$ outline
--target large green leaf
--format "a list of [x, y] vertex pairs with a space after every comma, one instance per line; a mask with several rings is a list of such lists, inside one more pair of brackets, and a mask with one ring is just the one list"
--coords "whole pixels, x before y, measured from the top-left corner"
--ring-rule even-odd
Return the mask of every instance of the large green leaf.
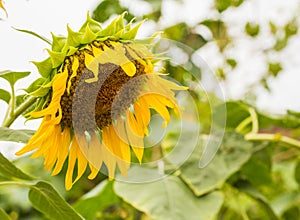
[[0, 99], [5, 101], [5, 102], [9, 104], [9, 103], [11, 96], [9, 92], [5, 90], [1, 89], [0, 90]]
[[253, 185], [256, 187], [264, 187], [271, 184], [272, 182], [271, 170], [272, 166], [272, 155], [273, 149], [271, 145], [270, 144], [266, 145], [267, 144], [264, 145], [256, 146], [256, 148], [260, 147], [264, 147], [263, 149], [258, 151], [254, 153], [248, 162], [242, 167], [241, 172], [241, 176], [243, 176], [243, 178], [248, 180]]
[[34, 130], [16, 130], [4, 127], [0, 127], [0, 141], [9, 141], [23, 143], [27, 143], [28, 141], [35, 132]]
[[114, 192], [113, 187], [112, 189], [113, 183], [112, 181], [102, 181], [101, 184], [91, 191], [80, 200], [73, 206], [75, 210], [76, 210], [87, 220], [91, 220], [96, 219], [97, 216], [102, 216], [105, 210], [106, 209], [112, 206], [121, 202], [121, 200]]
[[[171, 220], [178, 219], [201, 220], [213, 219], [220, 209], [223, 202], [223, 194], [220, 192], [214, 192], [201, 197], [195, 196], [189, 188], [183, 183], [179, 177], [170, 175], [163, 178], [157, 181], [145, 183], [133, 183], [117, 182], [114, 184], [116, 193], [133, 206], [139, 210], [144, 212], [156, 220]], [[129, 172], [134, 172], [134, 175], [139, 175], [145, 173], [155, 176], [157, 175], [157, 171], [144, 168], [134, 168]]]
[[12, 85], [14, 85], [18, 80], [23, 78], [29, 75], [31, 73], [29, 72], [16, 72], [8, 70], [4, 70], [6, 71], [1, 71], [0, 73], [0, 77], [5, 79]]
[[11, 220], [10, 216], [1, 208], [0, 209], [0, 219], [3, 220]]
[[199, 162], [202, 155], [203, 147], [206, 142], [205, 140], [201, 141], [199, 145], [195, 149], [193, 153], [190, 158], [186, 161], [180, 169], [182, 179], [189, 185], [196, 195], [200, 196], [218, 188], [221, 188], [222, 186], [230, 176], [239, 170], [246, 161], [251, 157], [253, 144], [244, 140], [243, 136], [232, 132], [228, 133], [225, 133], [223, 142], [215, 157], [213, 159], [207, 166], [203, 168], [199, 168]]
[[34, 208], [35, 208], [44, 214], [47, 218], [55, 220], [61, 219], [66, 220], [81, 220], [83, 219], [80, 215], [76, 213], [72, 207], [65, 201], [51, 185], [45, 182], [38, 182], [38, 183], [32, 186], [31, 187], [29, 193], [29, 199], [31, 202]]
[[15, 166], [15, 165], [6, 158], [0, 153], [0, 172], [1, 176], [2, 176], [8, 179], [14, 179], [14, 178], [26, 180], [33, 180], [34, 178], [26, 174]]

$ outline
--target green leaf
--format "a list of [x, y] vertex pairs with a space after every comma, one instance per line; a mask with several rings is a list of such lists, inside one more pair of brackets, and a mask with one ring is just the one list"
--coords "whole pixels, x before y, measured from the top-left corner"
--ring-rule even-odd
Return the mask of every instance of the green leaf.
[[0, 140], [3, 141], [9, 141], [21, 143], [27, 143], [31, 137], [35, 132], [36, 131], [30, 130], [16, 130], [4, 127], [0, 127]]
[[73, 206], [75, 210], [79, 213], [87, 220], [91, 220], [96, 219], [97, 215], [99, 218], [99, 213], [104, 213], [105, 210], [115, 204], [117, 204], [121, 202], [121, 200], [115, 193], [113, 189], [113, 182], [111, 181], [104, 181], [91, 191], [81, 199], [74, 205]]
[[44, 214], [47, 218], [55, 220], [61, 219], [68, 220], [81, 220], [83, 219], [80, 215], [76, 213], [72, 207], [65, 201], [51, 185], [45, 182], [38, 182], [38, 183], [32, 186], [31, 187], [28, 195], [31, 202], [34, 208], [35, 208]]
[[0, 77], [6, 79], [10, 84], [11, 85], [13, 86], [18, 80], [23, 78], [29, 75], [31, 73], [29, 72], [16, 72], [8, 70], [4, 70], [6, 71], [1, 71], [0, 73]]
[[298, 160], [295, 168], [295, 174], [294, 172], [295, 178], [295, 179], [300, 187], [300, 160]]
[[[253, 199], [253, 202], [257, 208], [257, 210], [253, 212], [253, 214], [261, 216], [264, 219], [269, 219], [276, 220], [278, 219], [275, 212], [274, 211], [270, 205], [269, 201], [260, 193], [257, 189], [247, 182], [242, 180], [241, 182], [235, 183], [235, 187], [237, 187], [239, 191], [239, 194], [243, 194], [244, 193], [248, 196]], [[260, 214], [256, 213], [259, 212], [260, 212]]]
[[248, 22], [247, 22], [245, 26], [245, 31], [248, 35], [252, 37], [256, 37], [259, 33], [260, 32], [260, 28], [259, 24]]
[[32, 96], [38, 97], [42, 97], [46, 95], [49, 91], [51, 87], [51, 83], [48, 82], [50, 82], [49, 78], [39, 78], [33, 82], [25, 91], [31, 95]]
[[288, 42], [288, 38], [284, 37], [282, 38], [280, 38], [276, 39], [276, 42], [274, 46], [273, 47], [276, 52], [277, 50], [277, 52], [282, 50], [287, 46]]
[[52, 65], [52, 61], [50, 57], [48, 57], [48, 58], [40, 62], [32, 61], [32, 62], [37, 68], [39, 72], [42, 77], [47, 78], [51, 72], [54, 67]]
[[285, 32], [286, 38], [288, 38], [292, 36], [297, 34], [298, 32], [298, 23], [296, 18], [292, 19], [289, 23], [286, 24], [284, 28]]
[[50, 45], [51, 45], [51, 41], [48, 39], [32, 31], [20, 29], [14, 28], [15, 30], [29, 34], [34, 36], [42, 40]]
[[116, 14], [120, 14], [125, 10], [120, 4], [118, 0], [105, 0], [101, 2], [93, 12], [92, 14], [93, 19], [102, 23], [103, 22], [105, 22], [111, 15]]
[[1, 208], [0, 209], [0, 219], [3, 220], [12, 220], [8, 214]]
[[[65, 46], [66, 47], [67, 45], [67, 47], [71, 46], [76, 47], [80, 45], [82, 41], [84, 33], [80, 32], [76, 32], [72, 30], [68, 25], [67, 27], [68, 35], [67, 42]], [[62, 60], [63, 61], [65, 57], [65, 54], [56, 52], [52, 53], [54, 52], [50, 53], [50, 55], [51, 57], [53, 53], [54, 54], [58, 57], [60, 58], [60, 56], [57, 56], [61, 54], [63, 55]], [[53, 65], [56, 67], [57, 67], [54, 63]]]
[[215, 6], [218, 11], [221, 12], [225, 11], [227, 8], [231, 6], [231, 0], [215, 0]]
[[248, 162], [242, 167], [241, 171], [241, 175], [245, 178], [255, 186], [257, 187], [261, 186], [261, 187], [269, 185], [272, 183], [271, 168], [272, 162], [270, 148], [271, 150], [271, 145], [266, 145], [264, 149], [256, 152], [252, 156]]
[[[116, 182], [114, 186], [116, 193], [133, 206], [139, 210], [144, 212], [154, 219], [159, 220], [179, 219], [200, 220], [214, 219], [214, 218], [220, 209], [223, 202], [223, 194], [220, 192], [214, 192], [201, 197], [196, 197], [192, 192], [178, 177], [170, 175], [159, 180], [148, 183], [136, 183]], [[145, 173], [155, 176], [158, 171], [142, 168], [137, 168], [129, 170], [135, 174], [133, 175], [139, 175]]]
[[231, 6], [237, 7], [243, 3], [245, 1], [243, 0], [215, 0], [215, 6], [217, 10], [221, 13], [226, 10]]
[[180, 23], [173, 26], [169, 27], [164, 30], [164, 34], [166, 37], [167, 38], [177, 41], [179, 41], [194, 49], [198, 49], [207, 43], [207, 40], [202, 37], [201, 35], [194, 33], [192, 28], [191, 28], [185, 23]]
[[26, 180], [31, 180], [35, 179], [33, 177], [26, 174], [22, 171], [19, 169], [12, 163], [0, 153], [0, 172], [1, 176], [5, 177], [9, 179], [14, 179], [14, 178]]
[[224, 49], [230, 41], [230, 39], [227, 33], [227, 27], [223, 20], [216, 20], [208, 19], [203, 21], [200, 24], [205, 26], [210, 29], [211, 32], [213, 36], [213, 39], [216, 40], [220, 50], [223, 51]]
[[233, 68], [234, 69], [237, 65], [237, 61], [234, 59], [228, 59], [227, 58], [226, 63], [230, 65], [232, 69]]
[[223, 142], [215, 157], [213, 159], [207, 166], [203, 168], [199, 168], [199, 163], [202, 153], [204, 146], [207, 143], [204, 139], [195, 149], [193, 153], [190, 158], [186, 161], [180, 169], [182, 178], [190, 187], [194, 192], [198, 196], [202, 195], [216, 189], [221, 188], [228, 178], [235, 173], [240, 170], [244, 163], [247, 162], [251, 155], [253, 144], [249, 142], [245, 141], [243, 136], [236, 133], [231, 132], [225, 133]]
[[268, 69], [268, 73], [273, 76], [276, 77], [277, 77], [280, 71], [282, 71], [283, 68], [282, 67], [281, 63], [275, 62], [276, 63], [271, 63], [267, 64], [269, 65]]
[[9, 103], [11, 96], [9, 92], [5, 90], [1, 89], [0, 90], [0, 99], [3, 100], [8, 104], [9, 104]]
[[[49, 53], [53, 69], [54, 68], [55, 68], [61, 65], [63, 62], [66, 56], [66, 53], [64, 52], [57, 52], [49, 50], [46, 51]], [[72, 41], [71, 39], [73, 38], [68, 38], [68, 44], [70, 39], [70, 41]]]
[[67, 40], [66, 37], [62, 36], [57, 36], [52, 33], [51, 32], [52, 38], [52, 42], [53, 40], [52, 47], [52, 51], [59, 52], [61, 51], [65, 44]]
[[277, 33], [278, 29], [276, 25], [276, 24], [271, 21], [269, 22], [270, 32], [274, 35]]
[[271, 206], [277, 215], [281, 216], [283, 213], [295, 205], [297, 205], [297, 200], [298, 202], [300, 198], [299, 193], [299, 191], [287, 191], [285, 192], [279, 196], [278, 196], [273, 200], [270, 203]]
[[[248, 106], [245, 103], [237, 101], [235, 102], [231, 101], [233, 102], [227, 102], [226, 105], [227, 112], [226, 117], [226, 127], [229, 129], [235, 129], [242, 121], [248, 117], [249, 117], [249, 111], [247, 110]], [[218, 115], [222, 115], [221, 112], [222, 110], [223, 112], [223, 107], [221, 104], [219, 108], [218, 106], [215, 111], [216, 118]], [[220, 120], [215, 120], [218, 121]]]

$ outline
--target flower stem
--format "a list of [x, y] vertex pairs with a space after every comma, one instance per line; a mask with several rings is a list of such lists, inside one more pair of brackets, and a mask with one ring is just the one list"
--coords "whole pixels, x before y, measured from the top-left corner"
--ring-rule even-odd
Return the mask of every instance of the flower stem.
[[245, 135], [245, 139], [247, 140], [254, 141], [270, 141], [279, 142], [279, 141], [290, 145], [293, 146], [300, 148], [300, 141], [297, 140], [286, 136], [284, 136], [280, 134], [264, 134], [262, 133], [258, 134], [252, 133], [248, 133], [250, 134]]
[[14, 104], [9, 108], [11, 108], [10, 113], [5, 119], [2, 125], [2, 127], [10, 127], [11, 124], [24, 112], [30, 107], [34, 104], [37, 98], [38, 97], [31, 97], [27, 99], [19, 106], [19, 107], [14, 110]]
[[255, 109], [250, 107], [249, 110], [250, 116], [252, 120], [252, 128], [251, 133], [258, 133], [259, 130], [259, 126], [257, 114], [255, 110]]
[[248, 117], [242, 121], [236, 128], [236, 131], [242, 133], [243, 131], [247, 126], [248, 125], [252, 122], [252, 118], [250, 117]]
[[16, 102], [16, 99], [14, 86], [15, 85], [11, 84], [11, 95], [10, 106], [10, 110], [9, 117], [12, 117], [14, 114]]

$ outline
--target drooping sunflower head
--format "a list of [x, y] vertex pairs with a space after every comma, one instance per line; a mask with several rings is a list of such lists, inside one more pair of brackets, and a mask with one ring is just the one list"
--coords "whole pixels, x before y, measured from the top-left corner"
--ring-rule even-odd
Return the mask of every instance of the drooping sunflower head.
[[[89, 178], [93, 180], [103, 165], [107, 169], [109, 178], [113, 179], [116, 168], [125, 176], [130, 165], [132, 150], [140, 162], [142, 161], [144, 146], [143, 137], [148, 134], [148, 127], [151, 116], [150, 108], [154, 110], [164, 118], [164, 126], [170, 121], [170, 108], [178, 114], [178, 106], [173, 90], [183, 90], [187, 88], [175, 84], [165, 79], [158, 73], [154, 71], [153, 64], [156, 58], [150, 51], [149, 44], [141, 44], [134, 41], [136, 34], [141, 23], [131, 29], [131, 22], [125, 26], [123, 19], [124, 14], [115, 19], [104, 29], [88, 15], [87, 20], [78, 32], [74, 32], [68, 27], [68, 38], [53, 35], [52, 49], [48, 51], [50, 56], [44, 61], [35, 63], [42, 77], [33, 83], [30, 87], [30, 95], [38, 97], [35, 110], [29, 114], [31, 118], [43, 118], [41, 125], [35, 134], [24, 148], [17, 152], [17, 156], [36, 149], [32, 157], [45, 156], [44, 165], [47, 170], [53, 169], [53, 175], [58, 175], [67, 159], [68, 165], [65, 184], [68, 190], [76, 182], [89, 166], [91, 172]], [[77, 176], [74, 176], [74, 170], [77, 166]]]

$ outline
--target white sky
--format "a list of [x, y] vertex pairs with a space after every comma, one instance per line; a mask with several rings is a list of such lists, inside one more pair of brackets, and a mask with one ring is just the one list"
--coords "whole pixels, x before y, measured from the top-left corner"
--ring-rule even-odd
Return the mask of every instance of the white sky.
[[[81, 0], [4, 0], [4, 5], [8, 12], [8, 18], [4, 18], [5, 16], [4, 12], [0, 12], [0, 16], [5, 19], [0, 22], [0, 71], [8, 69], [19, 71], [30, 71], [34, 73], [30, 78], [17, 84], [17, 88], [24, 88], [37, 76], [35, 66], [28, 61], [32, 60], [37, 61], [43, 60], [48, 54], [45, 50], [48, 46], [46, 43], [32, 36], [15, 31], [11, 27], [31, 30], [51, 39], [50, 31], [56, 34], [61, 34], [66, 35], [66, 25], [69, 24], [72, 29], [77, 30], [85, 20], [87, 11], [92, 11], [100, 1], [92, 0], [83, 1]], [[300, 50], [300, 41], [295, 38], [290, 46], [284, 50], [281, 57], [275, 57], [283, 62], [284, 71], [279, 78], [271, 81], [271, 85], [273, 93], [269, 94], [262, 91], [258, 101], [260, 108], [278, 113], [282, 113], [287, 109], [292, 109], [300, 111], [300, 102], [297, 95], [300, 94], [299, 78], [300, 62], [299, 52]], [[227, 22], [234, 25], [230, 31], [231, 35], [239, 34], [237, 30], [242, 27], [245, 21], [257, 19], [263, 23], [268, 20], [274, 20], [278, 24], [283, 24], [299, 6], [299, 0], [247, 0], [239, 10], [230, 9], [222, 16]], [[240, 42], [232, 52], [233, 57], [237, 58], [243, 64], [239, 68], [230, 74], [229, 78], [224, 87], [227, 98], [241, 98], [242, 91], [249, 82], [254, 82], [261, 73], [266, 70], [262, 67], [263, 61], [259, 53], [260, 48], [269, 43], [267, 38], [261, 37], [257, 42], [258, 48], [253, 48], [253, 44], [249, 44], [247, 39], [239, 39]], [[160, 24], [161, 27], [165, 27], [177, 21], [185, 21], [189, 24], [193, 25], [199, 19], [211, 18], [217, 15], [208, 10], [211, 7], [213, 0], [184, 0], [184, 6], [176, 4], [174, 0], [167, 0], [164, 5], [164, 18]], [[209, 44], [201, 50], [200, 54], [208, 63], [212, 68], [216, 67], [219, 61], [215, 46]], [[135, 8], [139, 0], [122, 0], [123, 3], [129, 5], [131, 9], [137, 11], [148, 10], [146, 3], [141, 8]], [[4, 102], [0, 101], [0, 120], [2, 120], [4, 111]], [[5, 81], [0, 80], [0, 87], [9, 88]], [[24, 127], [22, 120], [14, 125], [19, 128]], [[33, 128], [37, 125], [28, 123], [25, 128]], [[151, 33], [151, 23], [144, 30], [148, 27]]]

